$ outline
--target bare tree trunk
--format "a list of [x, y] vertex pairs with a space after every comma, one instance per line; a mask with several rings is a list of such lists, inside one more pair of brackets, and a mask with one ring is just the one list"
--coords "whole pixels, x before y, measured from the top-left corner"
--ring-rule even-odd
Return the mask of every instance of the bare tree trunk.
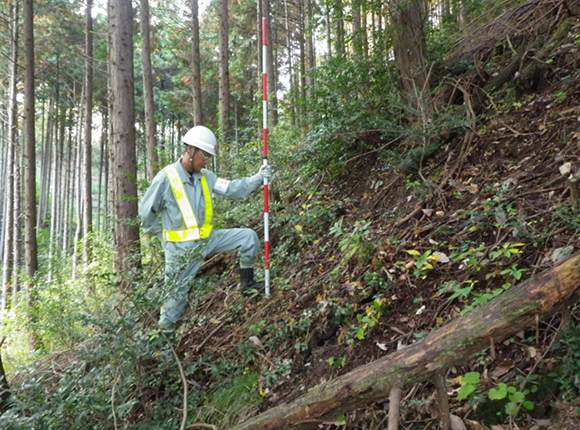
[[325, 7], [326, 27], [326, 31], [327, 53], [327, 58], [329, 62], [332, 58], [332, 32], [331, 30], [332, 26], [331, 21], [330, 4], [330, 0], [325, 0]]
[[41, 184], [40, 193], [40, 198], [38, 206], [37, 217], [36, 223], [39, 229], [45, 228], [46, 213], [45, 209], [46, 209], [49, 196], [49, 192], [50, 181], [48, 177], [50, 170], [50, 115], [49, 115], [51, 106], [50, 105], [51, 101], [49, 99], [48, 108], [49, 113], [46, 112], [46, 101], [43, 101], [42, 105], [41, 122], [42, 143], [41, 160], [41, 176], [40, 180]]
[[461, 28], [465, 28], [466, 27], [468, 23], [467, 10], [467, 5], [466, 0], [460, 0], [459, 17], [460, 26]]
[[16, 94], [16, 79], [18, 71], [18, 2], [14, 2], [9, 5], [10, 11], [10, 65], [8, 112], [8, 132], [6, 198], [5, 216], [3, 222], [4, 235], [3, 264], [3, 291], [1, 308], [3, 317], [7, 308], [8, 298], [8, 286], [12, 278], [13, 270], [14, 234], [15, 197], [14, 193], [15, 185], [15, 171], [17, 167], [15, 160], [15, 151], [17, 143], [18, 117], [17, 115], [18, 109]]
[[[300, 31], [299, 40], [299, 46], [300, 50], [299, 55], [299, 61], [300, 91], [300, 95], [301, 99], [305, 101], [307, 98], [306, 85], [306, 45], [305, 41], [306, 37], [306, 25], [305, 0], [299, 0], [299, 33]], [[303, 116], [301, 112], [301, 117]]]
[[229, 119], [230, 113], [229, 67], [229, 33], [228, 0], [220, 0], [219, 4], [220, 8], [219, 19], [219, 50], [220, 54], [219, 69], [219, 98], [220, 130], [222, 144], [225, 144], [230, 134], [230, 123]]
[[[84, 260], [89, 265], [91, 258], [91, 236], [93, 228], [92, 209], [92, 129], [93, 103], [93, 33], [92, 8], [93, 0], [87, 0], [86, 15], [86, 69], [85, 92], [85, 137], [83, 157], [84, 173], [84, 221], [83, 225], [84, 247]], [[146, 99], [145, 107], [147, 113], [147, 97]]]
[[367, 3], [365, 0], [361, 0], [361, 28], [360, 32], [361, 34], [362, 48], [362, 52], [365, 58], [367, 58], [369, 54], [368, 31], [368, 16]]
[[[57, 241], [59, 224], [58, 221], [60, 212], [59, 207], [60, 198], [57, 197], [61, 195], [61, 177], [63, 164], [62, 156], [63, 138], [62, 130], [58, 125], [64, 121], [64, 119], [59, 112], [60, 91], [57, 83], [55, 100], [54, 115], [55, 116], [53, 144], [54, 152], [52, 161], [53, 165], [53, 175], [51, 189], [52, 187], [52, 196], [50, 216], [49, 260], [48, 263], [48, 282], [52, 281], [54, 273], [54, 264], [58, 253], [57, 246]], [[57, 67], [57, 79], [58, 77], [58, 65]]]
[[419, 110], [424, 102], [420, 99], [429, 92], [429, 88], [424, 27], [426, 16], [426, 7], [425, 0], [394, 0], [391, 6], [391, 14], [395, 28], [394, 47], [395, 58], [404, 97], [409, 105]]
[[[59, 217], [62, 242], [62, 255], [66, 257], [70, 256], [70, 248], [72, 233], [75, 221], [73, 217], [74, 203], [74, 196], [78, 188], [74, 186], [74, 180], [82, 175], [80, 171], [76, 169], [78, 142], [73, 138], [73, 126], [71, 125], [68, 129], [67, 146], [68, 152], [63, 179], [62, 190], [62, 199], [63, 204], [61, 210], [61, 216]], [[80, 137], [82, 132], [81, 125], [83, 121], [82, 115], [77, 122], [77, 129], [74, 134]], [[69, 110], [70, 116], [69, 124], [75, 124], [74, 117], [74, 108]]]
[[315, 428], [324, 420], [352, 410], [386, 397], [392, 389], [402, 388], [411, 384], [431, 379], [437, 374], [457, 365], [465, 364], [466, 360], [486, 348], [493, 342], [499, 342], [534, 323], [536, 319], [552, 314], [572, 305], [580, 300], [580, 255], [576, 255], [560, 265], [512, 288], [501, 295], [471, 312], [454, 319], [422, 340], [354, 370], [325, 384], [309, 389], [306, 394], [288, 403], [280, 405], [231, 428], [230, 430], [271, 430], [285, 428], [296, 430]]
[[313, 0], [306, 0], [306, 26], [307, 24], [306, 33], [307, 34], [306, 41], [306, 74], [307, 96], [310, 99], [313, 95], [314, 87], [314, 80], [313, 75], [315, 67], [315, 44], [314, 42], [315, 22], [313, 14]]
[[[295, 92], [295, 88], [293, 86], [294, 73], [293, 68], [292, 35], [292, 32], [290, 24], [288, 8], [288, 4], [289, 0], [284, 0], [285, 14], [286, 38], [287, 49], [288, 53], [288, 69], [290, 88], [290, 92], [291, 94]], [[295, 100], [294, 102], [290, 103], [290, 115], [292, 125], [297, 125], [297, 104]]]
[[116, 220], [114, 235], [117, 256], [115, 264], [117, 272], [124, 272], [141, 266], [140, 260], [136, 257], [139, 250], [139, 228], [135, 221], [138, 215], [137, 204], [137, 187], [136, 182], [137, 172], [134, 101], [133, 56], [133, 37], [132, 33], [133, 23], [131, 0], [108, 0], [109, 33], [110, 41], [109, 49], [110, 95], [109, 93], [111, 139], [110, 143], [112, 158], [111, 170], [114, 178], [113, 187], [115, 191], [114, 212]]
[[50, 194], [53, 172], [53, 166], [52, 162], [53, 154], [54, 122], [53, 99], [51, 98], [48, 102], [48, 111], [46, 114], [46, 125], [44, 135], [44, 146], [42, 167], [43, 171], [42, 178], [42, 185], [41, 200], [39, 206], [39, 211], [37, 221], [38, 226], [45, 229], [49, 228], [49, 214]]
[[442, 0], [441, 5], [441, 15], [442, 23], [445, 23], [451, 20], [451, 13], [450, 0]]
[[343, 57], [345, 53], [344, 15], [343, 2], [342, 0], [335, 0], [335, 8], [334, 19], [336, 27], [335, 48], [336, 53], [338, 57]]
[[21, 191], [22, 183], [22, 167], [24, 163], [22, 147], [21, 149], [18, 144], [14, 148], [15, 161], [14, 170], [14, 184], [13, 188], [14, 204], [13, 227], [14, 231], [13, 246], [13, 273], [12, 278], [13, 306], [16, 305], [20, 291], [20, 276], [22, 253], [22, 223], [21, 219], [22, 209], [22, 195]]
[[360, 4], [359, 0], [352, 0], [352, 37], [352, 45], [354, 54], [359, 57], [362, 56], [363, 49], [362, 48], [362, 38], [360, 33], [361, 27], [361, 13]]
[[[78, 266], [79, 254], [79, 245], [83, 232], [85, 210], [84, 205], [86, 200], [85, 191], [82, 185], [82, 178], [86, 172], [84, 172], [84, 161], [82, 155], [82, 142], [79, 140], [75, 146], [73, 160], [71, 167], [72, 172], [76, 172], [76, 174], [71, 175], [70, 184], [71, 191], [69, 196], [70, 208], [68, 225], [72, 227], [66, 232], [72, 237], [72, 265], [71, 276], [73, 280], [76, 279], [76, 271]], [[76, 227], [75, 224], [75, 207], [76, 209]]]
[[[36, 227], [36, 163], [35, 140], [35, 93], [34, 70], [34, 27], [33, 0], [24, 0], [25, 77], [24, 86], [24, 137], [25, 161], [24, 176], [25, 208], [24, 212], [25, 224], [25, 263], [27, 279], [27, 290], [29, 310], [33, 310], [36, 300], [36, 294], [34, 281], [38, 265]], [[34, 351], [39, 345], [39, 339], [32, 315], [30, 314], [30, 348]]]
[[192, 0], [192, 49], [193, 53], [192, 62], [193, 88], [193, 101], [194, 123], [195, 126], [203, 124], [202, 100], [201, 81], [200, 58], [200, 40], [199, 13], [198, 0]]
[[37, 257], [36, 224], [36, 162], [35, 139], [35, 111], [34, 52], [33, 9], [33, 0], [24, 0], [24, 22], [25, 56], [24, 117], [24, 126], [25, 158], [26, 163], [25, 170], [25, 234], [26, 256], [26, 272], [32, 282], [38, 266]]
[[159, 169], [159, 161], [157, 151], [155, 111], [153, 92], [153, 77], [151, 59], [150, 26], [149, 0], [140, 0], [141, 10], [142, 55], [143, 69], [143, 87], [145, 120], [145, 126], [147, 138], [148, 168], [148, 176], [152, 181]]
[[103, 205], [103, 196], [107, 196], [106, 191], [103, 190], [103, 180], [105, 169], [104, 163], [105, 165], [107, 158], [105, 156], [106, 152], [106, 145], [105, 145], [108, 133], [107, 132], [108, 117], [105, 110], [102, 111], [103, 125], [103, 129], [101, 135], [100, 145], [99, 162], [99, 167], [97, 203], [97, 219], [96, 228], [98, 232], [104, 230], [101, 220], [102, 218], [102, 214], [104, 210]]

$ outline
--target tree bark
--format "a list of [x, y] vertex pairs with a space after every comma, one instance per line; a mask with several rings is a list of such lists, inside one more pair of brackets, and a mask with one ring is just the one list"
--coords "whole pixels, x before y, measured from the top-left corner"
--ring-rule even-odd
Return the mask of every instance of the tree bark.
[[489, 346], [490, 342], [498, 342], [533, 324], [536, 320], [570, 306], [580, 300], [580, 253], [558, 266], [512, 288], [498, 297], [468, 313], [451, 321], [422, 340], [366, 365], [361, 366], [329, 383], [312, 388], [304, 395], [288, 403], [280, 405], [233, 427], [229, 430], [269, 430], [287, 428], [295, 430], [314, 428], [322, 421], [386, 397], [392, 389], [427, 380], [455, 365], [466, 364], [466, 360]]
[[113, 177], [114, 198], [113, 202], [115, 219], [114, 240], [116, 251], [115, 269], [120, 273], [140, 266], [141, 262], [136, 256], [139, 250], [139, 228], [135, 221], [138, 215], [137, 202], [137, 172], [134, 97], [133, 56], [133, 18], [131, 0], [108, 0], [109, 35], [110, 39], [109, 54], [110, 92], [109, 96], [110, 110], [110, 128], [111, 170]]
[[[298, 0], [299, 8], [299, 45], [300, 49], [299, 56], [299, 61], [300, 91], [300, 96], [304, 103], [307, 99], [307, 93], [306, 89], [307, 85], [306, 76], [306, 27], [305, 0]], [[305, 109], [302, 109], [300, 116], [303, 118]]]
[[394, 38], [394, 53], [402, 90], [409, 104], [416, 108], [420, 102], [419, 98], [423, 94], [427, 94], [429, 90], [424, 27], [426, 16], [426, 9], [425, 0], [394, 0], [391, 6], [391, 16], [396, 30]]
[[229, 119], [230, 113], [230, 101], [229, 78], [229, 39], [228, 6], [228, 0], [220, 0], [220, 11], [219, 20], [220, 24], [219, 37], [219, 49], [220, 53], [219, 72], [219, 94], [220, 130], [222, 145], [226, 142], [230, 134], [230, 123]]
[[336, 28], [335, 45], [335, 50], [337, 57], [342, 57], [345, 53], [345, 46], [344, 23], [344, 19], [343, 0], [335, 0], [334, 20]]
[[[24, 90], [24, 156], [25, 160], [24, 173], [24, 215], [25, 229], [24, 233], [25, 253], [25, 266], [27, 278], [27, 295], [29, 310], [32, 310], [36, 302], [36, 290], [34, 281], [38, 266], [38, 255], [36, 229], [36, 159], [35, 136], [35, 99], [34, 54], [34, 27], [33, 0], [24, 0], [25, 73]], [[35, 327], [35, 322], [31, 312], [29, 319], [30, 332], [29, 345], [31, 351], [36, 350], [40, 345], [40, 340]]]
[[[289, 0], [284, 0], [285, 21], [286, 31], [286, 38], [288, 61], [288, 80], [290, 84], [290, 88], [289, 90], [290, 96], [291, 98], [296, 89], [293, 85], [294, 79], [293, 61], [292, 42], [292, 29], [290, 23], [288, 7]], [[292, 125], [297, 126], [297, 105], [296, 101], [289, 104], [290, 120]]]
[[[84, 261], [89, 264], [91, 257], [91, 234], [93, 230], [92, 209], [92, 129], [93, 103], [93, 31], [92, 10], [93, 0], [87, 0], [86, 13], [86, 38], [85, 42], [86, 62], [85, 91], [85, 125], [84, 134], [85, 140], [83, 149], [84, 181], [84, 214], [83, 218], [84, 254]], [[145, 108], [147, 114], [147, 100], [146, 98]]]
[[7, 309], [8, 297], [8, 286], [11, 280], [13, 271], [14, 227], [14, 194], [15, 184], [14, 175], [17, 165], [15, 162], [15, 150], [17, 143], [17, 131], [18, 127], [17, 114], [16, 81], [18, 69], [17, 65], [18, 51], [18, 2], [13, 2], [10, 6], [11, 17], [10, 22], [10, 65], [8, 112], [8, 133], [7, 166], [6, 199], [5, 217], [3, 221], [4, 235], [3, 276], [2, 317]]
[[361, 11], [360, 2], [357, 0], [352, 0], [352, 42], [353, 52], [356, 57], [362, 56], [362, 38], [360, 33], [361, 27]]
[[331, 18], [331, 13], [330, 0], [325, 0], [325, 15], [326, 21], [325, 25], [326, 29], [327, 54], [327, 59], [329, 62], [332, 58], [332, 34], [331, 27], [332, 29]]
[[33, 0], [24, 0], [24, 28], [25, 52], [24, 119], [25, 164], [25, 209], [24, 213], [25, 221], [26, 273], [32, 283], [38, 267], [37, 254], [36, 225], [36, 162], [35, 139], [35, 93], [34, 70], [34, 42], [33, 19]]
[[314, 39], [315, 25], [315, 21], [313, 13], [313, 0], [306, 0], [306, 25], [307, 23], [306, 32], [306, 69], [307, 67], [306, 76], [306, 83], [308, 90], [307, 95], [309, 99], [313, 96], [314, 87], [314, 81], [313, 74], [315, 67], [315, 43]]
[[14, 149], [15, 160], [13, 193], [14, 199], [14, 205], [13, 226], [14, 230], [13, 243], [13, 259], [12, 282], [13, 307], [17, 304], [18, 296], [21, 290], [20, 281], [20, 273], [22, 254], [22, 223], [20, 218], [22, 211], [22, 193], [21, 189], [22, 183], [22, 167], [24, 163], [23, 158], [23, 152], [21, 147], [17, 144]]
[[140, 0], [141, 12], [140, 21], [141, 25], [142, 41], [143, 84], [144, 107], [145, 117], [145, 125], [147, 140], [147, 151], [148, 157], [147, 170], [149, 179], [153, 180], [159, 169], [159, 161], [157, 153], [155, 110], [153, 91], [153, 78], [151, 58], [150, 25], [149, 0]]
[[202, 99], [201, 82], [200, 38], [199, 13], [198, 0], [192, 0], [192, 52], [193, 50], [192, 63], [193, 89], [193, 98], [194, 126], [203, 125]]

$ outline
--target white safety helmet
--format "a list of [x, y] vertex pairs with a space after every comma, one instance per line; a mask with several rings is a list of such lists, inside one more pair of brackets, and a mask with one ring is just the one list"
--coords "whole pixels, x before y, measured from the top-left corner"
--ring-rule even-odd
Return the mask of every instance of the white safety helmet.
[[206, 127], [202, 126], [195, 126], [188, 131], [182, 139], [182, 142], [188, 145], [193, 147], [198, 148], [214, 156], [215, 156], [215, 148], [217, 143], [216, 138], [214, 134], [211, 130]]

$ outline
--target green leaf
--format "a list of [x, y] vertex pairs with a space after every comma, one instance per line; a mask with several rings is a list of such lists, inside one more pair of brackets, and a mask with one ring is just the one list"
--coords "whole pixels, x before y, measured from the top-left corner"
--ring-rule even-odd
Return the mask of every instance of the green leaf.
[[509, 394], [509, 399], [511, 402], [518, 403], [518, 404], [523, 402], [525, 400], [525, 396], [522, 392], [518, 391], [514, 393], [510, 395]]
[[467, 384], [477, 384], [481, 381], [480, 376], [481, 376], [479, 372], [468, 372], [462, 377], [462, 381]]
[[523, 402], [522, 406], [527, 409], [529, 410], [533, 410], [535, 407], [535, 403], [532, 401], [528, 401], [530, 400]]
[[505, 413], [508, 415], [516, 415], [518, 412], [519, 408], [517, 404], [512, 402], [510, 402], [505, 405]]
[[489, 391], [488, 396], [490, 400], [500, 400], [506, 398], [507, 394], [507, 386], [505, 386], [505, 384], [500, 383], [498, 388], [493, 388]]
[[295, 229], [300, 232], [304, 231], [303, 230], [303, 227], [300, 225], [295, 225]]
[[458, 401], [461, 401], [465, 399], [474, 392], [476, 391], [476, 387], [475, 386], [470, 384], [466, 384], [459, 389], [457, 396]]
[[360, 340], [364, 340], [365, 339], [364, 330], [362, 328], [358, 328], [357, 332], [357, 336]]
[[415, 250], [406, 250], [407, 253], [411, 255], [417, 256], [421, 256], [421, 253], [419, 251]]

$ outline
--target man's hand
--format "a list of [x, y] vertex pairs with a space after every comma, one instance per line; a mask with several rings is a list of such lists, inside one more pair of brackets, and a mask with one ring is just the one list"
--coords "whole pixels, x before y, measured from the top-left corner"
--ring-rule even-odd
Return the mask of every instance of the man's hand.
[[258, 173], [263, 178], [270, 178], [272, 174], [270, 165], [262, 165]]

